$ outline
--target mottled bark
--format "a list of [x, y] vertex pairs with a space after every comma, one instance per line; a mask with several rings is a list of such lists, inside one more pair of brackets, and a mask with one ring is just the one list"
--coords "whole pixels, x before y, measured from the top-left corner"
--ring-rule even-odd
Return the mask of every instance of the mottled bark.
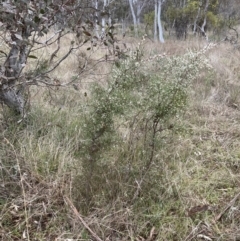
[[7, 86], [6, 85], [4, 89], [4, 87], [0, 88], [0, 100], [10, 108], [14, 110], [18, 113], [23, 115], [24, 113], [24, 99], [21, 91], [17, 91], [16, 88]]
[[20, 84], [19, 79], [20, 75], [26, 63], [28, 54], [28, 49], [25, 41], [29, 36], [27, 32], [23, 31], [24, 32], [12, 33], [11, 38], [11, 49], [3, 66], [2, 65], [2, 70], [0, 84], [0, 101], [7, 105], [10, 108], [14, 110], [18, 113], [24, 115], [24, 105], [23, 90], [24, 90], [22, 81]]

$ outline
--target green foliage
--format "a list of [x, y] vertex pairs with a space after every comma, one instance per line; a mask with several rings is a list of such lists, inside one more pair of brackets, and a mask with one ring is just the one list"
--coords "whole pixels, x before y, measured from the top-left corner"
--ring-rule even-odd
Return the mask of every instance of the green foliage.
[[[0, 22], [1, 30], [7, 37], [3, 42], [5, 47], [1, 45], [0, 53], [3, 53], [3, 61], [4, 75], [6, 80], [4, 84], [9, 86], [8, 87], [0, 85], [0, 97], [1, 101], [21, 115], [25, 115], [24, 110], [24, 102], [23, 93], [19, 92], [16, 86], [23, 86], [22, 90], [28, 85], [38, 85], [38, 82], [46, 86], [57, 86], [61, 85], [60, 81], [52, 78], [50, 73], [57, 69], [61, 63], [71, 55], [76, 49], [83, 48], [87, 42], [94, 41], [93, 47], [86, 46], [86, 50], [95, 51], [92, 49], [98, 45], [113, 46], [115, 41], [113, 33], [114, 25], [107, 25], [104, 32], [100, 38], [96, 37], [94, 28], [95, 22], [91, 16], [96, 16], [97, 10], [93, 8], [89, 8], [87, 1], [77, 1], [67, 2], [63, 5], [58, 1], [49, 0], [40, 2], [35, 0], [23, 0], [21, 1], [0, 1]], [[56, 43], [58, 47], [50, 53], [42, 59], [41, 57], [47, 48]], [[63, 49], [60, 44], [61, 39], [66, 39], [66, 34], [70, 38]], [[31, 67], [32, 71], [23, 71], [29, 61], [35, 68]], [[43, 36], [45, 36], [52, 31], [52, 36], [44, 41]], [[84, 59], [84, 68], [80, 70], [83, 74], [83, 70], [89, 62]], [[59, 30], [53, 30], [53, 26]], [[107, 10], [103, 13], [107, 15]], [[31, 58], [35, 60], [30, 62]], [[41, 56], [38, 51], [42, 52]], [[7, 78], [11, 77], [11, 81]]]
[[[202, 23], [205, 16], [205, 3], [204, 1], [201, 5], [198, 1], [194, 0], [190, 0], [192, 1], [187, 1], [186, 5], [181, 7], [175, 4], [168, 6], [167, 11], [163, 13], [166, 19], [172, 23], [174, 20], [178, 20], [182, 21], [184, 20], [188, 23], [189, 23], [193, 24], [196, 19], [197, 15], [198, 17], [197, 22], [197, 23], [200, 27]], [[209, 4], [207, 12], [207, 23], [209, 28], [210, 26], [213, 30], [214, 29], [219, 26], [218, 22], [219, 24], [220, 17], [217, 10], [219, 5], [218, 0], [213, 0], [209, 2]], [[198, 16], [198, 12], [200, 9], [199, 15], [200, 16]]]
[[[76, 200], [82, 199], [75, 204], [85, 213], [94, 205], [105, 205], [109, 200], [116, 199], [119, 194], [124, 192], [127, 199], [134, 200], [137, 196], [134, 183], [136, 179], [140, 180], [143, 176], [154, 175], [161, 176], [161, 172], [156, 173], [152, 168], [153, 163], [157, 163], [156, 152], [164, 147], [165, 139], [172, 131], [175, 122], [187, 105], [188, 93], [188, 89], [192, 82], [196, 78], [201, 68], [207, 67], [207, 62], [202, 58], [202, 54], [205, 50], [201, 52], [189, 52], [182, 56], [169, 57], [163, 56], [153, 56], [147, 59], [143, 55], [143, 46], [141, 42], [135, 51], [129, 52], [129, 58], [122, 60], [113, 69], [112, 74], [106, 85], [96, 84], [93, 85], [91, 98], [85, 106], [81, 147], [76, 154], [82, 159], [83, 171], [75, 180], [75, 186], [79, 188], [75, 190]], [[119, 186], [116, 182], [119, 178], [126, 181], [122, 184], [125, 188]], [[113, 159], [108, 157], [114, 155]], [[82, 185], [77, 184], [81, 181]]]
[[148, 25], [153, 26], [154, 22], [154, 17], [155, 13], [156, 12], [152, 11], [150, 12], [149, 12], [145, 14], [144, 15], [144, 23]]
[[214, 13], [209, 11], [207, 14], [207, 19], [210, 24], [213, 28], [217, 27], [218, 23], [218, 16], [213, 14]]

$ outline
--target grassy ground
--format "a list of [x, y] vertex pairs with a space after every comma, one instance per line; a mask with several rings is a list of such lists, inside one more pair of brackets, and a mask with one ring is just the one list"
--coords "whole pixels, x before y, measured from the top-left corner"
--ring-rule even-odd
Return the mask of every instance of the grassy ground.
[[[240, 87], [239, 83], [240, 67], [240, 52], [227, 43], [221, 43], [204, 53], [213, 68], [211, 72], [202, 71], [189, 88], [188, 106], [182, 114], [175, 119], [173, 129], [162, 133], [162, 141], [155, 151], [154, 161], [149, 169], [144, 171], [138, 149], [143, 148], [135, 132], [132, 137], [124, 124], [117, 120], [116, 124], [123, 138], [109, 149], [105, 146], [97, 158], [99, 162], [93, 166], [80, 154], [84, 144], [84, 125], [91, 94], [89, 84], [96, 81], [104, 83], [111, 68], [104, 63], [94, 67], [94, 61], [102, 56], [100, 51], [91, 56], [93, 66], [88, 72], [79, 77], [79, 58], [85, 54], [76, 53], [52, 75], [64, 82], [75, 76], [79, 78], [78, 89], [72, 87], [53, 90], [32, 88], [31, 101], [31, 110], [27, 120], [17, 124], [18, 118], [5, 107], [1, 109], [0, 129], [0, 240], [122, 240], [151, 241], [180, 240], [184, 241], [197, 240], [240, 240], [240, 173]], [[163, 46], [147, 41], [145, 48], [148, 54], [164, 54], [168, 56], [181, 55], [190, 49], [199, 51], [207, 44], [203, 41], [174, 41], [168, 40]], [[131, 39], [125, 39], [128, 48], [136, 43]]]

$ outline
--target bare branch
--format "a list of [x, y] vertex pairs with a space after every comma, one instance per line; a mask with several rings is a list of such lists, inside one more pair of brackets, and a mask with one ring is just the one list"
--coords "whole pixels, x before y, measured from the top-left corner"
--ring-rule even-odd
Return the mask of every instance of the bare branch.
[[220, 220], [226, 211], [233, 206], [236, 201], [240, 196], [240, 191], [226, 206], [223, 210], [215, 219], [216, 222]]
[[78, 46], [76, 47], [71, 47], [67, 53], [56, 63], [54, 67], [53, 67], [47, 71], [43, 73], [41, 73], [41, 74], [36, 77], [38, 77], [49, 74], [51, 72], [57, 68], [71, 53], [72, 51], [80, 48], [82, 46]]
[[52, 54], [50, 58], [49, 63], [50, 65], [52, 62], [54, 57], [56, 57], [56, 55], [60, 49], [60, 41], [62, 36], [62, 32], [63, 31], [59, 32], [59, 35], [57, 39], [57, 48]]
[[35, 51], [46, 47], [51, 45], [57, 41], [58, 41], [59, 38], [60, 37], [62, 37], [68, 34], [69, 32], [69, 31], [64, 34], [61, 34], [61, 36], [58, 36], [58, 39], [57, 37], [54, 41], [50, 42], [50, 40], [51, 40], [58, 34], [62, 33], [63, 30], [60, 30], [58, 31], [52, 35], [49, 39], [42, 43], [37, 41], [36, 41], [34, 38], [33, 43], [36, 43], [40, 45], [44, 45], [39, 47], [38, 47], [32, 50], [33, 51]]

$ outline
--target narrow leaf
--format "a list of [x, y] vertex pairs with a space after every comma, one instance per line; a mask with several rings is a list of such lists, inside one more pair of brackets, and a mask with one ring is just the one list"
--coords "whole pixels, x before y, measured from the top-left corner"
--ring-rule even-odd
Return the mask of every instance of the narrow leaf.
[[40, 22], [40, 18], [37, 16], [34, 17], [34, 22], [37, 23], [39, 23]]
[[14, 34], [17, 39], [22, 40], [23, 40], [22, 36], [18, 34]]
[[0, 53], [4, 54], [7, 58], [7, 55], [4, 51], [0, 50]]
[[37, 57], [33, 55], [29, 55], [28, 58], [39, 59]]
[[113, 34], [110, 32], [108, 32], [108, 35], [112, 38], [110, 39], [114, 40]]
[[89, 32], [85, 31], [83, 31], [84, 34], [88, 36], [92, 36], [91, 35]]
[[90, 39], [86, 39], [83, 43], [84, 44], [88, 42], [89, 40]]

